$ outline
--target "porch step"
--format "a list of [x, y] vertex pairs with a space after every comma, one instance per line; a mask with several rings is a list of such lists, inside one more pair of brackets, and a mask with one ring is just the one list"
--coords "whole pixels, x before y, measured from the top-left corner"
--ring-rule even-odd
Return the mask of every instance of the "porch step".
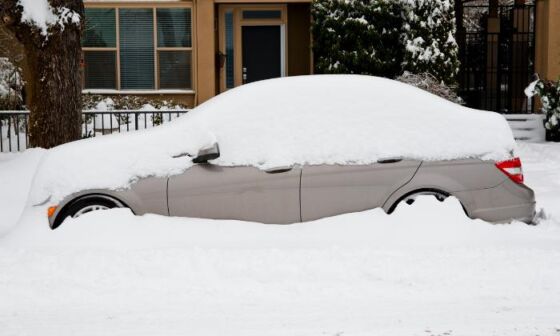
[[513, 132], [515, 139], [519, 141], [538, 142], [545, 141], [545, 137], [546, 133], [543, 123], [544, 117], [542, 114], [505, 114], [504, 116], [508, 122]]

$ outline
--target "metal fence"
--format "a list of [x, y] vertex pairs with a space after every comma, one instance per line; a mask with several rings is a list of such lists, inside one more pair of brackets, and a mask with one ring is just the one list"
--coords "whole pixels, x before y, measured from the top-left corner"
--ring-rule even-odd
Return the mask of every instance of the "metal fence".
[[[116, 110], [108, 111], [86, 110], [82, 112], [82, 137], [85, 138], [109, 134], [132, 131], [149, 128], [171, 121], [187, 113], [190, 110], [170, 110], [166, 111], [156, 110]], [[29, 111], [0, 111], [0, 152], [16, 152], [24, 150], [29, 147]]]
[[460, 94], [469, 107], [495, 111], [508, 114], [530, 113], [534, 111], [533, 100], [527, 98], [524, 94], [524, 88], [531, 82], [535, 69], [535, 28], [536, 16], [535, 5], [529, 4], [501, 5], [494, 8], [489, 5], [475, 5], [465, 4], [462, 10], [462, 27], [458, 28], [457, 39], [460, 46], [460, 54], [461, 68], [459, 76]]

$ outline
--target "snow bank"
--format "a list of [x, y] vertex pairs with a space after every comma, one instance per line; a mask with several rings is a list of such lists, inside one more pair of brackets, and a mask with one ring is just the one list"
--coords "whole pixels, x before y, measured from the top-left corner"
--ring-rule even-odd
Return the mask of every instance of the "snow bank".
[[26, 205], [33, 176], [42, 157], [46, 151], [42, 149], [31, 149], [19, 154], [8, 154], [4, 153], [0, 154], [0, 237], [11, 229], [16, 224]]
[[53, 202], [73, 192], [90, 188], [114, 188], [125, 187], [136, 178], [153, 175], [162, 176], [179, 173], [191, 166], [190, 157], [172, 158], [181, 153], [196, 154], [201, 147], [217, 139], [221, 150], [221, 157], [214, 163], [226, 166], [249, 165], [264, 169], [295, 164], [369, 164], [383, 158], [396, 157], [423, 160], [444, 160], [466, 158], [479, 158], [487, 160], [501, 160], [509, 157], [515, 148], [512, 132], [504, 118], [496, 113], [473, 110], [452, 103], [414, 87], [391, 80], [367, 76], [347, 75], [325, 75], [293, 77], [263, 81], [233, 89], [206, 102], [172, 123], [142, 132], [85, 140], [61, 146], [50, 151], [38, 173], [36, 195], [40, 202], [50, 195]]
[[346, 336], [459, 335], [494, 335], [498, 336], [555, 335], [560, 307], [560, 267], [560, 227], [556, 225], [529, 226], [521, 223], [494, 225], [468, 219], [455, 198], [441, 203], [431, 198], [420, 198], [411, 207], [403, 203], [391, 217], [379, 210], [345, 215], [297, 225], [266, 225], [246, 222], [172, 218], [150, 215], [135, 218], [126, 208], [93, 213], [68, 222], [53, 232], [33, 216], [0, 243], [0, 323], [3, 335], [105, 335], [117, 331], [114, 335], [342, 335]]

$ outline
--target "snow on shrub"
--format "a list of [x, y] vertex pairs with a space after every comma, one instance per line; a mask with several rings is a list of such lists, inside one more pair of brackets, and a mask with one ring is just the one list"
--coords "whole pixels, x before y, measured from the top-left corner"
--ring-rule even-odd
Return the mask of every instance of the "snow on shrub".
[[133, 110], [146, 109], [147, 105], [153, 107], [153, 110], [166, 110], [187, 109], [188, 107], [171, 99], [150, 99], [145, 97], [132, 95], [113, 95], [109, 96], [103, 95], [84, 94], [82, 99], [83, 103], [83, 110], [90, 110], [94, 109], [99, 110], [103, 109], [99, 107], [107, 107], [107, 110]]
[[459, 68], [458, 47], [454, 38], [455, 30], [455, 21], [453, 1], [449, 0], [316, 0], [312, 4], [315, 65], [318, 73], [346, 73], [369, 74], [394, 78], [406, 71], [414, 73], [429, 73], [447, 84], [453, 84]]
[[23, 81], [21, 77], [21, 70], [15, 66], [6, 58], [0, 56], [0, 110], [5, 110], [20, 109], [23, 103], [22, 98]]
[[545, 116], [545, 122], [544, 126], [549, 133], [550, 138], [553, 140], [560, 141], [560, 80], [554, 81], [538, 80], [538, 81], [531, 83], [525, 92], [529, 98], [535, 95], [535, 94], [539, 96], [542, 104], [542, 112]]
[[140, 177], [178, 174], [192, 166], [191, 158], [203, 147], [218, 141], [222, 156], [212, 163], [224, 166], [253, 166], [263, 169], [300, 164], [370, 164], [385, 158], [398, 157], [420, 160], [445, 160], [467, 158], [478, 158], [486, 160], [499, 160], [510, 158], [516, 146], [510, 129], [502, 114], [473, 110], [450, 102], [409, 85], [383, 78], [353, 75], [322, 75], [289, 77], [251, 83], [228, 91], [207, 101], [173, 122], [152, 129], [73, 142], [49, 150], [36, 177], [36, 190], [31, 193], [37, 202], [44, 201], [49, 195], [54, 202], [73, 192], [94, 188], [123, 188]]
[[314, 50], [316, 71], [320, 73], [351, 73], [377, 75], [391, 78], [401, 73], [401, 62], [403, 58], [403, 49], [397, 46], [401, 33], [402, 19], [400, 18], [401, 8], [398, 2], [390, 0], [343, 1], [337, 0], [320, 0], [312, 2]]
[[399, 81], [411, 85], [415, 86], [431, 93], [458, 104], [463, 104], [464, 102], [456, 93], [457, 88], [454, 86], [449, 86], [444, 83], [439, 81], [432, 75], [428, 73], [414, 74], [406, 71], [401, 75], [395, 79]]
[[402, 41], [406, 42], [403, 64], [404, 70], [414, 73], [430, 73], [440, 81], [450, 84], [455, 83], [455, 77], [459, 71], [458, 46], [454, 36], [456, 32], [454, 7], [453, 0], [401, 0], [405, 22], [403, 26]]

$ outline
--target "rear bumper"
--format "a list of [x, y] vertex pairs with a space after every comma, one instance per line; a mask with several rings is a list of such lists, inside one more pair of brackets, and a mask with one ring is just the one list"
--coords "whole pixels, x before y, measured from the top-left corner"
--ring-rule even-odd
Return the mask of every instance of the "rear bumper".
[[527, 223], [531, 223], [535, 215], [535, 196], [533, 190], [522, 184], [518, 184], [508, 179], [496, 187], [479, 190], [459, 192], [455, 193], [463, 205], [469, 217], [482, 219], [486, 221], [497, 223], [503, 223], [515, 220], [521, 221]]

